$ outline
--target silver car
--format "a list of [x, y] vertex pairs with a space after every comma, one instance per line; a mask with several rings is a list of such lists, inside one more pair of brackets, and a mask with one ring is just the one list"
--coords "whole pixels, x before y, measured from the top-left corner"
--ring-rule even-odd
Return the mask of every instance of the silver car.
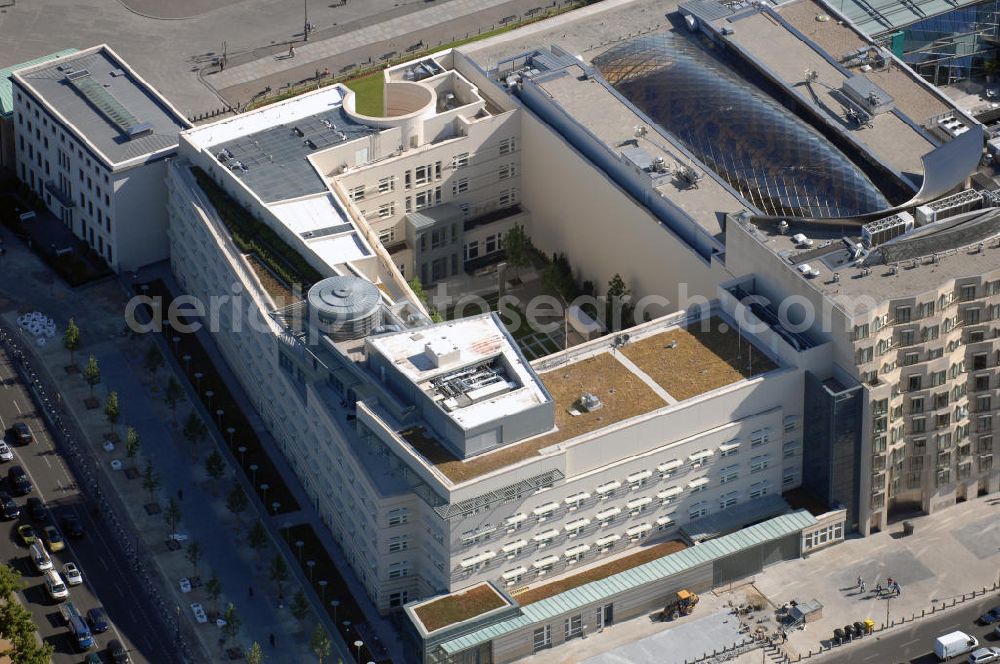
[[0, 461], [4, 461], [4, 462], [13, 460], [14, 456], [13, 452], [8, 445], [4, 442], [0, 441]]
[[969, 664], [986, 664], [1000, 661], [1000, 648], [996, 647], [984, 647], [976, 650], [971, 653], [967, 660]]

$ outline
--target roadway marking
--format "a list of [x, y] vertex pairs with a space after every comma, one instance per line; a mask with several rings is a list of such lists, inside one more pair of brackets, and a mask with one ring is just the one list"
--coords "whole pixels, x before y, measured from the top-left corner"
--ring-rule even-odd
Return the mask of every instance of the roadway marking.
[[23, 413], [20, 408], [15, 398], [14, 400], [13, 398], [12, 402], [19, 415], [23, 415]]

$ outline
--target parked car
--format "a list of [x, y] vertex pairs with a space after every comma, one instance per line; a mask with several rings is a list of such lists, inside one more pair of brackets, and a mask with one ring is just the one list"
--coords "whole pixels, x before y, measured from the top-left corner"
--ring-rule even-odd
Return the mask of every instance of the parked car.
[[996, 606], [989, 610], [978, 618], [980, 624], [987, 625], [1000, 621], [1000, 606]]
[[76, 564], [72, 562], [68, 562], [63, 565], [63, 575], [68, 585], [71, 586], [79, 585], [83, 583], [82, 574]]
[[76, 514], [67, 514], [62, 520], [62, 528], [66, 534], [75, 539], [82, 538], [85, 534], [85, 532], [82, 520]]
[[971, 653], [966, 661], [970, 664], [986, 664], [1000, 661], [1000, 648], [996, 647], [984, 647], [976, 650]]
[[63, 550], [65, 547], [65, 543], [62, 535], [58, 529], [52, 525], [46, 525], [42, 530], [44, 540], [50, 551], [54, 553]]
[[13, 452], [6, 442], [0, 441], [0, 461], [6, 462], [13, 460], [14, 456]]
[[89, 653], [84, 660], [84, 664], [103, 664], [100, 655], [97, 653]]
[[131, 660], [123, 644], [118, 639], [112, 639], [108, 644], [107, 652], [108, 652], [112, 660], [113, 664], [131, 664]]
[[33, 442], [33, 436], [27, 424], [23, 422], [15, 422], [12, 427], [14, 442], [18, 444], [29, 444]]
[[48, 520], [48, 512], [42, 500], [37, 497], [33, 496], [26, 499], [26, 506], [31, 520], [38, 522], [44, 522]]
[[69, 592], [67, 587], [58, 571], [53, 569], [45, 572], [45, 586], [50, 597], [54, 600], [62, 600], [68, 598]]
[[9, 520], [18, 518], [20, 514], [20, 509], [11, 496], [6, 492], [0, 492], [0, 517], [6, 520]]
[[29, 546], [31, 559], [37, 571], [42, 573], [53, 568], [53, 562], [50, 555], [41, 542], [35, 541]]
[[17, 532], [22, 542], [27, 546], [28, 546], [37, 541], [37, 537], [33, 527], [27, 524], [24, 524], [17, 527]]
[[32, 492], [33, 488], [32, 484], [25, 470], [19, 465], [13, 465], [8, 470], [8, 479], [13, 494], [17, 496], [22, 496]]
[[94, 633], [102, 633], [106, 631], [111, 627], [105, 610], [101, 607], [96, 607], [87, 611], [87, 620], [91, 628]]

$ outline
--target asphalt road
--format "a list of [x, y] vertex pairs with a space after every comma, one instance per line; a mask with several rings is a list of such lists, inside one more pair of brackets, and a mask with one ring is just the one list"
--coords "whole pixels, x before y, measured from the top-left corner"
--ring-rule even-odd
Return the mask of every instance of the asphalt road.
[[[982, 626], [975, 624], [975, 620], [987, 610], [1000, 604], [1000, 593], [987, 593], [984, 597], [969, 601], [958, 607], [952, 608], [933, 616], [917, 620], [906, 626], [894, 628], [882, 637], [867, 637], [860, 643], [854, 643], [836, 649], [828, 655], [822, 656], [821, 661], [848, 664], [930, 664], [940, 661], [933, 653], [933, 641], [937, 636], [959, 630], [976, 637], [980, 643], [980, 647], [991, 646], [1000, 646], [1000, 639], [993, 635], [994, 626]], [[964, 663], [965, 656], [953, 660]]]
[[[26, 389], [19, 380], [8, 356], [0, 351], [0, 425], [5, 433], [15, 421], [26, 422], [36, 441], [29, 445], [11, 446], [16, 460], [0, 464], [1, 483], [6, 490], [6, 469], [14, 463], [20, 464], [30, 475], [34, 488], [31, 494], [44, 500], [55, 522], [60, 523], [64, 515], [75, 512], [83, 522], [87, 534], [80, 540], [66, 539], [66, 548], [52, 556], [57, 570], [66, 562], [74, 561], [81, 570], [84, 583], [70, 588], [70, 599], [82, 614], [96, 606], [104, 606], [112, 624], [111, 630], [94, 637], [104, 662], [111, 662], [105, 650], [108, 640], [118, 637], [128, 648], [133, 662], [181, 662], [172, 649], [172, 639], [146, 602], [138, 581], [130, 571], [128, 561], [103, 524], [93, 519], [90, 506], [76, 488], [75, 480], [57, 451], [43, 418], [37, 413]], [[55, 646], [56, 654], [52, 661], [57, 664], [82, 661], [85, 655], [76, 651], [68, 630], [63, 623], [57, 603], [49, 599], [42, 580], [28, 557], [28, 550], [16, 535], [17, 525], [31, 522], [24, 507], [26, 497], [15, 499], [22, 509], [20, 520], [0, 522], [0, 533], [7, 531], [8, 537], [0, 536], [0, 558], [18, 569], [27, 583], [23, 598], [43, 639]]]

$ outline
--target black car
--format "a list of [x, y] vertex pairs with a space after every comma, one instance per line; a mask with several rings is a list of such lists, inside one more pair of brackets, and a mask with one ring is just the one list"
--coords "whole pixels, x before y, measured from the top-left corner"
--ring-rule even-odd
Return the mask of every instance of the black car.
[[8, 480], [11, 486], [12, 493], [17, 496], [22, 496], [32, 492], [33, 488], [32, 484], [25, 470], [20, 465], [13, 465], [8, 470]]
[[93, 633], [97, 634], [102, 633], [108, 630], [110, 626], [106, 612], [102, 607], [96, 607], [87, 611], [87, 621]]
[[0, 519], [9, 520], [18, 518], [20, 514], [20, 510], [18, 506], [11, 496], [6, 492], [0, 492]]
[[38, 522], [44, 522], [48, 520], [48, 513], [43, 501], [40, 498], [32, 496], [32, 497], [27, 498], [26, 505], [31, 520]]
[[81, 519], [76, 514], [67, 514], [62, 520], [62, 529], [67, 535], [75, 539], [82, 538], [85, 534], [84, 526]]
[[996, 606], [984, 613], [979, 619], [980, 624], [985, 625], [989, 625], [1000, 621], [1000, 606]]
[[17, 444], [29, 444], [33, 442], [33, 436], [27, 424], [20, 422], [15, 422], [12, 427], [13, 441]]
[[113, 664], [131, 664], [131, 660], [123, 644], [118, 639], [112, 639], [108, 644], [107, 651], [112, 659]]

